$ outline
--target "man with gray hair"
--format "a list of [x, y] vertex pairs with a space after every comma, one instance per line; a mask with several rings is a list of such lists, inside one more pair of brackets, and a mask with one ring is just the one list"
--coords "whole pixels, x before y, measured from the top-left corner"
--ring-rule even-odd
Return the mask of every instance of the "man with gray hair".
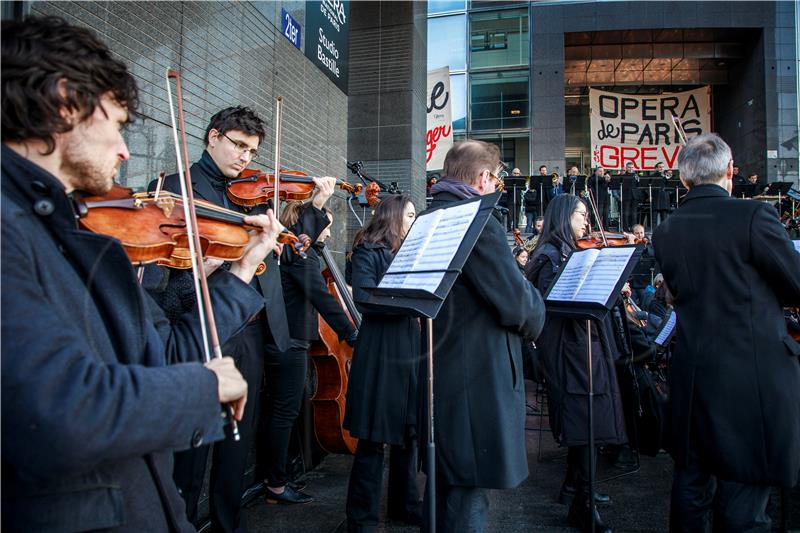
[[800, 305], [800, 257], [769, 204], [731, 198], [733, 165], [730, 147], [716, 134], [706, 134], [691, 138], [678, 157], [681, 181], [690, 190], [678, 210], [656, 229], [653, 239], [656, 257], [673, 300], [679, 323], [669, 377], [671, 400], [671, 442], [667, 444], [675, 462], [671, 504], [670, 532], [706, 531], [708, 510], [714, 507], [714, 531], [770, 531], [770, 520], [765, 511], [771, 486], [793, 487], [797, 484], [800, 465], [800, 345], [787, 334], [782, 307]]

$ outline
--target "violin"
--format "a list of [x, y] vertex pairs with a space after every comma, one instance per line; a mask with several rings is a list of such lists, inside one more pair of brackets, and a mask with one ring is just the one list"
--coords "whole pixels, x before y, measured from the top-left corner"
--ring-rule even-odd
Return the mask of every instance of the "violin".
[[[321, 448], [330, 453], [355, 454], [357, 440], [343, 427], [346, 399], [353, 348], [340, 340], [334, 331], [320, 315], [318, 330], [320, 339], [312, 344], [309, 350], [316, 377], [314, 390], [311, 400], [314, 411], [314, 425], [316, 437]], [[327, 267], [322, 272], [329, 292], [342, 306], [356, 328], [360, 327], [361, 317], [346, 286], [344, 278], [338, 269], [327, 247], [322, 242], [321, 255]]]
[[[238, 205], [250, 207], [265, 204], [275, 196], [275, 179], [274, 175], [255, 169], [244, 169], [238, 177], [230, 181], [227, 188], [227, 195], [230, 201]], [[278, 184], [279, 199], [285, 201], [304, 201], [310, 199], [316, 187], [311, 176], [301, 171], [284, 169], [280, 172]], [[354, 195], [360, 194], [363, 188], [361, 184], [352, 184], [343, 180], [337, 179], [336, 183], [338, 187]]]
[[[107, 235], [118, 238], [133, 264], [157, 263], [172, 268], [187, 269], [192, 267], [188, 241], [187, 223], [184, 217], [183, 202], [180, 196], [162, 191], [158, 196], [152, 193], [135, 193], [132, 189], [114, 185], [108, 194], [101, 196], [91, 196], [76, 198], [80, 226], [95, 233]], [[243, 256], [249, 242], [248, 229], [254, 229], [243, 222], [245, 215], [201, 200], [194, 200], [200, 238], [202, 256], [227, 261], [236, 261]], [[278, 242], [289, 244], [294, 251], [303, 257], [311, 242], [307, 235], [296, 236], [285, 230], [278, 237]]]
[[576, 240], [576, 244], [579, 249], [583, 249], [602, 248], [608, 246], [622, 246], [631, 244], [626, 234], [610, 233], [604, 231], [592, 193], [591, 189], [587, 189], [581, 192], [581, 196], [587, 200], [598, 223], [599, 232], [591, 232], [591, 224], [587, 219], [586, 230], [586, 235]]
[[522, 239], [520, 230], [518, 228], [514, 228], [512, 233], [513, 233], [515, 241], [516, 246], [524, 246], [526, 242]]
[[648, 325], [646, 320], [637, 318], [637, 313], [641, 312], [641, 310], [635, 302], [629, 296], [623, 295], [622, 298], [625, 307], [627, 319], [638, 327], [644, 328]]

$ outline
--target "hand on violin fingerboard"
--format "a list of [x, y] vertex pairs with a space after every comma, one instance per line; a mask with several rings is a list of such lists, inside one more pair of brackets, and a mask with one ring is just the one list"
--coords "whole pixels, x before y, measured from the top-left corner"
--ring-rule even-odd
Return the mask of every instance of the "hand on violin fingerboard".
[[313, 177], [312, 179], [316, 185], [316, 187], [312, 201], [313, 205], [318, 209], [322, 209], [327, 201], [333, 194], [336, 183], [336, 178], [330, 177]]

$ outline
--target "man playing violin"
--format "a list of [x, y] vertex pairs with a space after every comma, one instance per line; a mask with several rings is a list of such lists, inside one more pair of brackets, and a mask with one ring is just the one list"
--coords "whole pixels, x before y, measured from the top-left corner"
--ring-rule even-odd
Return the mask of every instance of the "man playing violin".
[[[217, 112], [211, 119], [206, 129], [204, 140], [206, 147], [200, 159], [190, 167], [194, 196], [228, 209], [244, 212], [249, 210], [230, 201], [227, 192], [228, 186], [254, 159], [266, 134], [263, 121], [251, 108], [234, 105]], [[222, 351], [233, 356], [237, 366], [249, 384], [248, 401], [254, 406], [259, 404], [259, 386], [263, 377], [265, 361], [278, 359], [290, 347], [290, 337], [281, 284], [281, 278], [276, 255], [270, 253], [264, 260], [267, 269], [250, 283], [262, 295], [266, 311], [256, 316], [244, 330], [226, 343]], [[210, 509], [212, 527], [225, 532], [244, 531], [246, 524], [241, 519], [241, 497], [244, 491], [246, 461], [255, 436], [257, 409], [247, 410], [239, 426], [241, 438], [239, 442], [228, 440], [214, 447], [211, 472]], [[180, 454], [176, 459], [175, 479], [190, 509], [196, 509], [206, 463], [207, 448]], [[295, 234], [306, 234], [314, 241], [330, 223], [323, 209], [325, 203], [333, 194], [335, 178], [313, 178], [317, 187], [310, 205], [296, 225], [290, 228]], [[170, 175], [163, 180], [163, 189], [173, 192], [180, 192], [179, 175]], [[180, 282], [180, 274], [173, 274], [170, 283], [185, 288], [184, 298], [192, 298], [193, 286]], [[286, 498], [298, 500], [303, 497], [291, 487], [286, 491]], [[251, 214], [265, 211], [272, 206], [268, 203], [249, 209]], [[152, 192], [160, 185], [155, 181], [148, 186]]]
[[2, 352], [2, 525], [9, 531], [113, 530], [118, 531], [194, 531], [183, 515], [183, 505], [170, 478], [173, 452], [224, 438], [220, 403], [233, 403], [237, 420], [244, 410], [248, 386], [229, 358], [167, 366], [163, 344], [146, 311], [146, 304], [130, 263], [118, 240], [77, 229], [72, 191], [103, 194], [110, 189], [121, 162], [130, 157], [121, 132], [139, 103], [135, 79], [95, 35], [56, 18], [34, 19], [4, 27], [2, 35]]
[[665, 284], [672, 295], [678, 319], [675, 347], [670, 365], [669, 386], [671, 397], [671, 453], [675, 462], [672, 493], [670, 527], [672, 532], [705, 531], [708, 512], [713, 508], [715, 531], [771, 531], [766, 509], [771, 486], [796, 487], [800, 470], [800, 346], [785, 330], [783, 307], [800, 305], [800, 258], [777, 218], [774, 208], [764, 203], [731, 198], [733, 161], [730, 148], [717, 134], [704, 134], [690, 139], [678, 157], [681, 181], [689, 190], [679, 209], [657, 228], [653, 237], [656, 258], [662, 269]]

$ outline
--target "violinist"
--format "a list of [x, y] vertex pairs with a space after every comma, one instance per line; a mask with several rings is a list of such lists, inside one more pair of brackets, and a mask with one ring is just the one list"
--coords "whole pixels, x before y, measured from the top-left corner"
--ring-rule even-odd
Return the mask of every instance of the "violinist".
[[[223, 352], [232, 355], [248, 383], [253, 384], [248, 391], [248, 400], [254, 408], [247, 410], [239, 426], [241, 440], [236, 442], [229, 439], [213, 448], [209, 499], [212, 528], [227, 532], [240, 531], [246, 526], [241, 519], [241, 497], [243, 493], [247, 458], [255, 433], [260, 384], [263, 378], [265, 357], [276, 357], [290, 348], [290, 337], [281, 284], [281, 278], [276, 255], [271, 252], [263, 260], [267, 269], [251, 281], [251, 286], [263, 297], [264, 309], [253, 318], [246, 328], [223, 345]], [[232, 210], [254, 214], [265, 212], [272, 204], [246, 208], [229, 201], [226, 192], [230, 181], [246, 169], [256, 155], [266, 134], [264, 123], [254, 111], [247, 107], [235, 106], [218, 111], [210, 120], [204, 136], [205, 149], [200, 159], [190, 167], [195, 197]], [[204, 455], [208, 449], [190, 452], [176, 459], [176, 481], [189, 507], [197, 504], [205, 463]], [[333, 179], [315, 179], [319, 187], [312, 203], [314, 207], [306, 212], [298, 227], [314, 241], [329, 221], [321, 208], [333, 192]], [[189, 273], [172, 272], [169, 283], [183, 286], [184, 292], [180, 299], [191, 300], [194, 296], [194, 286], [180, 279]], [[179, 175], [170, 175], [163, 180], [162, 188], [167, 191], [180, 193]], [[159, 185], [158, 180], [149, 184], [149, 191], [155, 191]]]
[[167, 366], [163, 345], [146, 311], [146, 304], [130, 262], [118, 240], [78, 229], [71, 194], [76, 190], [100, 196], [110, 190], [121, 163], [130, 157], [121, 133], [139, 104], [135, 78], [94, 34], [57, 18], [32, 18], [4, 27], [2, 37], [2, 388], [2, 521], [8, 531], [114, 530], [119, 531], [194, 531], [183, 514], [183, 505], [171, 479], [172, 453], [224, 438], [220, 402], [235, 404], [234, 418], [241, 419], [248, 387], [230, 358]]
[[800, 305], [800, 259], [771, 205], [732, 198], [733, 157], [730, 148], [717, 134], [703, 134], [690, 139], [677, 157], [681, 180], [689, 190], [681, 205], [653, 234], [655, 253], [679, 320], [670, 367], [669, 384], [671, 399], [671, 452], [674, 462], [670, 523], [670, 531], [701, 531], [707, 527], [712, 510], [715, 531], [770, 531], [770, 518], [765, 514], [771, 486], [796, 487], [800, 470], [800, 367], [800, 346], [786, 331], [783, 307]]
[[655, 258], [653, 248], [646, 236], [644, 225], [636, 224], [632, 227], [633, 243], [645, 245], [642, 254], [633, 271], [629, 280], [632, 291], [632, 296], [635, 302], [641, 307], [646, 309], [655, 291], [652, 282], [656, 274], [661, 273]]
[[[265, 442], [267, 447], [266, 482], [268, 503], [294, 504], [310, 502], [314, 499], [288, 480], [287, 469], [287, 457], [291, 433], [301, 408], [308, 367], [308, 350], [313, 341], [319, 340], [319, 313], [342, 340], [353, 346], [357, 331], [340, 305], [329, 292], [320, 269], [320, 249], [329, 236], [333, 217], [328, 210], [325, 215], [329, 223], [318, 237], [316, 242], [307, 252], [307, 257], [303, 258], [284, 252], [280, 268], [281, 280], [289, 327], [290, 341], [288, 349], [278, 354], [268, 353], [265, 360], [266, 387], [265, 416]], [[283, 224], [292, 230], [298, 228], [307, 210], [317, 208], [310, 202], [289, 202], [285, 207], [281, 217]]]
[[369, 296], [363, 287], [376, 286], [382, 277], [416, 217], [415, 206], [407, 195], [391, 195], [378, 205], [372, 218], [356, 235], [351, 259], [353, 296], [358, 308], [363, 314], [363, 322], [352, 360], [344, 424], [351, 434], [359, 439], [349, 479], [346, 509], [348, 531], [353, 533], [374, 531], [379, 524], [379, 514], [382, 486], [385, 443], [391, 445], [389, 467], [387, 514], [388, 518], [418, 525], [421, 521], [420, 498], [416, 484], [418, 389], [418, 373], [420, 361], [420, 328], [417, 318], [384, 313], [369, 308], [365, 301]]
[[[588, 373], [586, 369], [586, 348], [588, 341], [585, 321], [572, 318], [564, 318], [548, 312], [542, 333], [537, 343], [542, 354], [547, 380], [551, 431], [559, 444], [568, 448], [567, 467], [559, 498], [560, 503], [570, 504], [568, 518], [571, 524], [582, 532], [588, 532], [594, 521], [594, 530], [603, 533], [611, 531], [598, 514], [590, 515], [589, 495], [590, 453], [596, 453], [588, 447], [586, 394], [588, 389]], [[552, 201], [545, 213], [544, 228], [526, 268], [527, 279], [543, 294], [548, 290], [561, 264], [577, 246], [577, 240], [585, 233], [588, 210], [584, 202], [574, 195], [562, 195]], [[601, 322], [595, 321], [591, 329], [592, 359], [594, 382], [594, 436], [596, 445], [618, 445], [627, 442], [620, 394], [614, 364], [618, 354], [612, 321], [608, 317]], [[597, 492], [594, 497], [597, 504], [610, 503], [609, 496]]]
[[[525, 441], [525, 398], [522, 370], [521, 338], [536, 339], [543, 325], [544, 307], [540, 294], [521, 277], [508, 246], [503, 226], [496, 215], [489, 218], [433, 324], [436, 360], [433, 376], [437, 473], [436, 507], [437, 531], [483, 531], [489, 504], [487, 488], [509, 489], [518, 486], [528, 475]], [[431, 208], [444, 207], [459, 201], [494, 193], [498, 173], [502, 167], [497, 145], [471, 139], [454, 144], [445, 157], [443, 178], [433, 189]]]

